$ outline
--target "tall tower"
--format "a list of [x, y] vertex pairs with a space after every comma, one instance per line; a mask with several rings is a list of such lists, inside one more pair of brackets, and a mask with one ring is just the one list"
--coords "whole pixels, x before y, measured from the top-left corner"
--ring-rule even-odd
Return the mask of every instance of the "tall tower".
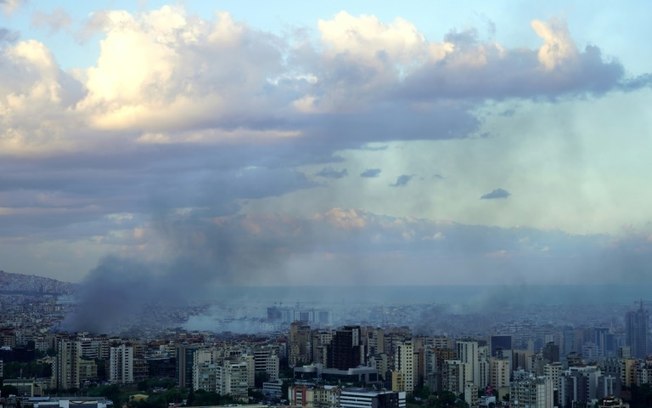
[[463, 363], [468, 364], [469, 369], [466, 373], [465, 382], [472, 382], [476, 385], [484, 387], [487, 384], [481, 384], [481, 380], [479, 358], [479, 345], [477, 341], [468, 340], [466, 341], [457, 341], [457, 358]]
[[109, 382], [116, 384], [128, 384], [134, 382], [133, 366], [134, 362], [133, 353], [133, 347], [124, 344], [110, 348], [110, 365]]
[[360, 333], [361, 331], [359, 326], [345, 326], [335, 332], [327, 351], [327, 360], [329, 368], [346, 369], [357, 367], [363, 363], [361, 359], [361, 338]]
[[626, 329], [626, 344], [630, 347], [632, 357], [642, 359], [646, 357], [647, 353], [648, 332], [649, 316], [649, 312], [643, 308], [643, 303], [641, 300], [639, 310], [627, 312], [625, 319]]
[[176, 348], [176, 374], [179, 387], [186, 388], [192, 388], [193, 384], [193, 370], [194, 354], [200, 346], [193, 344], [179, 344]]
[[289, 336], [289, 358], [288, 360], [290, 368], [304, 364], [307, 364], [311, 362], [312, 353], [311, 340], [311, 327], [301, 322], [295, 321], [290, 325]]
[[397, 347], [395, 355], [395, 371], [400, 372], [403, 381], [404, 387], [401, 391], [412, 393], [415, 387], [415, 375], [414, 346], [412, 340], [408, 340], [397, 344]]
[[65, 389], [80, 388], [80, 373], [79, 362], [82, 352], [81, 343], [71, 338], [58, 338], [56, 349], [57, 351], [53, 375], [54, 379], [53, 387], [61, 390]]

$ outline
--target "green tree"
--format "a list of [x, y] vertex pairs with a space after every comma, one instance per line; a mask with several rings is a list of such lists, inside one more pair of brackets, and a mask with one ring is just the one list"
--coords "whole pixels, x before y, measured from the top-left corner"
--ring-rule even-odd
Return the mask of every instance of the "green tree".
[[255, 374], [255, 387], [258, 388], [262, 388], [263, 383], [269, 381], [269, 376], [267, 372], [259, 372]]
[[18, 395], [18, 390], [15, 386], [9, 385], [3, 385], [0, 390], [3, 397], [6, 397], [10, 395]]

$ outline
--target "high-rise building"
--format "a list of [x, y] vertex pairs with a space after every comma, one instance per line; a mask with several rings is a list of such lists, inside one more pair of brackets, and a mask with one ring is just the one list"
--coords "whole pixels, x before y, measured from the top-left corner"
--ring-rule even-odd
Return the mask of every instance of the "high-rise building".
[[346, 326], [336, 331], [327, 349], [327, 363], [328, 368], [335, 368], [344, 370], [357, 367], [363, 363], [362, 358], [362, 347], [361, 330], [359, 326]]
[[471, 382], [478, 386], [484, 387], [487, 384], [481, 384], [481, 374], [479, 360], [479, 345], [477, 341], [457, 341], [457, 358], [463, 363], [468, 364], [468, 370], [466, 373], [465, 382]]
[[334, 334], [332, 330], [315, 330], [312, 334], [312, 339], [311, 343], [312, 351], [312, 363], [320, 363], [326, 366], [328, 365], [327, 358], [327, 350], [331, 343]]
[[555, 400], [554, 401], [556, 405], [561, 405], [561, 388], [562, 384], [561, 379], [563, 371], [563, 367], [560, 362], [556, 362], [551, 364], [546, 364], [544, 367], [544, 376], [548, 378], [552, 381], [553, 388], [553, 392], [555, 396]]
[[255, 373], [266, 373], [269, 381], [276, 381], [279, 377], [279, 368], [280, 362], [278, 354], [278, 346], [267, 345], [262, 347], [257, 348], [253, 351], [254, 355], [255, 369]]
[[643, 303], [641, 302], [638, 310], [628, 312], [625, 317], [626, 331], [626, 344], [630, 347], [632, 357], [642, 359], [646, 357], [647, 353], [649, 314], [647, 310], [643, 309]]
[[510, 389], [510, 398], [511, 406], [515, 408], [551, 408], [554, 406], [553, 395], [553, 389], [552, 380], [545, 377], [534, 377], [517, 381], [512, 383]]
[[443, 365], [442, 372], [442, 390], [448, 391], [457, 394], [464, 392], [466, 382], [467, 372], [470, 368], [468, 364], [464, 363], [459, 360], [446, 360]]
[[288, 357], [288, 362], [290, 367], [301, 366], [299, 365], [310, 363], [312, 355], [311, 338], [311, 327], [299, 321], [291, 323], [289, 332]]
[[124, 344], [110, 348], [110, 359], [109, 382], [116, 384], [128, 384], [134, 382], [134, 352], [132, 347]]
[[511, 368], [509, 359], [493, 357], [491, 357], [489, 361], [490, 361], [490, 384], [495, 388], [500, 388], [509, 387], [510, 383]]
[[192, 388], [193, 384], [193, 371], [194, 355], [199, 346], [192, 344], [181, 344], [176, 347], [176, 374], [179, 387], [186, 388]]
[[508, 335], [493, 335], [490, 339], [491, 357], [499, 357], [503, 356], [502, 351], [508, 351], [512, 349], [512, 336]]
[[80, 372], [79, 363], [82, 353], [81, 343], [72, 338], [59, 338], [56, 342], [56, 349], [57, 353], [53, 369], [52, 386], [58, 389], [80, 388]]
[[394, 391], [404, 391], [409, 393], [414, 392], [416, 375], [415, 374], [416, 369], [414, 347], [412, 340], [408, 340], [398, 344], [397, 343], [395, 355], [395, 365], [394, 363], [395, 370], [401, 374], [403, 389], [399, 389]]
[[560, 351], [559, 346], [552, 342], [547, 342], [543, 349], [542, 354], [543, 358], [547, 364], [555, 363], [556, 362], [560, 362]]

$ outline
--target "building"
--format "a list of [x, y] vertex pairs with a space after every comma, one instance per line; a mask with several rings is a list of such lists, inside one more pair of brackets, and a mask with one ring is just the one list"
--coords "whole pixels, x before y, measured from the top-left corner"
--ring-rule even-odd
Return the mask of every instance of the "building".
[[3, 379], [3, 386], [12, 386], [16, 388], [17, 392], [17, 396], [22, 397], [39, 397], [43, 395], [43, 391], [48, 388], [49, 382], [47, 378], [41, 380], [35, 379]]
[[555, 401], [554, 401], [556, 405], [561, 405], [561, 390], [562, 384], [561, 379], [563, 371], [563, 367], [561, 363], [557, 362], [558, 363], [546, 364], [544, 367], [544, 376], [548, 378], [552, 381], [553, 387], [553, 392], [555, 396]]
[[34, 408], [113, 408], [113, 402], [102, 397], [41, 397], [39, 398], [31, 398], [24, 402], [28, 405], [33, 405]]
[[288, 387], [288, 398], [289, 406], [293, 407], [314, 408], [315, 406], [315, 387], [311, 384], [296, 384]]
[[361, 335], [361, 328], [358, 326], [346, 326], [336, 331], [327, 349], [327, 367], [344, 370], [360, 366], [364, 362], [363, 349]]
[[293, 322], [290, 326], [289, 334], [288, 355], [288, 363], [291, 368], [299, 365], [311, 363], [310, 362], [312, 356], [311, 337], [311, 331], [310, 326], [300, 322]]
[[200, 390], [211, 392], [215, 392], [221, 395], [229, 395], [239, 400], [247, 400], [248, 393], [250, 373], [253, 369], [251, 364], [246, 361], [233, 361], [225, 360], [220, 363], [205, 363], [195, 368], [193, 388], [195, 391]]
[[346, 388], [341, 390], [340, 397], [340, 408], [406, 408], [406, 393], [402, 392], [382, 391], [375, 391], [358, 388]]
[[497, 357], [502, 357], [504, 352], [511, 352], [512, 348], [512, 336], [508, 335], [492, 335], [490, 338], [490, 356], [494, 357], [499, 356]]
[[613, 396], [609, 396], [604, 398], [599, 401], [598, 402], [597, 407], [600, 408], [629, 408], [629, 404], [624, 403], [621, 399]]
[[320, 364], [311, 364], [311, 365], [294, 368], [294, 376], [296, 380], [305, 381], [321, 380], [327, 383], [360, 383], [370, 385], [379, 385], [380, 382], [378, 373], [374, 367], [362, 366], [345, 370], [330, 368], [325, 368]]
[[479, 391], [478, 386], [472, 383], [466, 383], [464, 391], [464, 400], [468, 405], [470, 407], [474, 407], [478, 406], [479, 402]]
[[283, 381], [279, 379], [273, 381], [263, 382], [262, 387], [262, 392], [265, 397], [271, 399], [280, 399], [282, 396]]
[[442, 370], [442, 390], [451, 392], [458, 395], [464, 392], [467, 375], [469, 368], [468, 364], [463, 363], [459, 360], [445, 360]]
[[134, 382], [134, 352], [133, 347], [124, 344], [110, 348], [110, 355], [109, 362], [110, 366], [109, 373], [109, 382], [115, 384], [128, 384]]
[[[400, 381], [397, 381], [396, 386], [392, 380], [393, 391], [398, 392], [402, 392], [413, 393], [416, 383], [416, 369], [414, 347], [412, 340], [408, 340], [397, 344], [395, 355], [395, 362], [394, 366], [396, 372], [400, 373], [397, 379], [400, 377]], [[392, 379], [394, 380], [394, 375], [392, 375]]]
[[80, 377], [79, 362], [81, 358], [81, 344], [77, 341], [71, 338], [57, 338], [56, 349], [57, 353], [55, 359], [52, 375], [52, 387], [60, 390], [76, 388], [80, 388]]
[[553, 385], [550, 379], [543, 377], [532, 377], [512, 382], [510, 389], [510, 397], [511, 407], [516, 408], [553, 408], [554, 404], [553, 397]]
[[647, 355], [648, 332], [649, 322], [649, 314], [647, 310], [643, 309], [643, 303], [641, 302], [638, 310], [628, 312], [625, 317], [626, 333], [626, 345], [630, 347], [632, 357], [640, 359], [644, 359]]
[[465, 369], [465, 382], [471, 382], [479, 387], [483, 387], [487, 385], [482, 383], [481, 378], [479, 347], [478, 341], [458, 341], [456, 345], [457, 349], [457, 359], [468, 366], [466, 371]]
[[542, 356], [544, 361], [549, 364], [562, 361], [560, 359], [560, 351], [559, 346], [552, 342], [547, 342], [542, 351]]
[[255, 373], [266, 373], [269, 381], [274, 381], [279, 378], [280, 362], [278, 354], [278, 346], [265, 345], [267, 346], [256, 348], [253, 352], [255, 367]]
[[193, 388], [192, 380], [193, 372], [194, 354], [200, 346], [192, 344], [181, 344], [176, 347], [176, 376], [179, 387], [184, 388]]
[[496, 388], [504, 388], [510, 386], [510, 382], [511, 368], [509, 359], [490, 357], [490, 385]]

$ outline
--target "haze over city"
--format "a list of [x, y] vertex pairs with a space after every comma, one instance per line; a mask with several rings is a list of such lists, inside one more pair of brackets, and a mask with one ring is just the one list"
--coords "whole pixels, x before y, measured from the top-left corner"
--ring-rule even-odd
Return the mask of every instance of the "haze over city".
[[0, 255], [3, 270], [90, 284], [119, 290], [125, 282], [155, 296], [184, 289], [199, 292], [221, 285], [378, 285], [651, 283], [650, 175], [651, 57], [645, 38], [652, 38], [648, 3], [548, 2], [544, 3], [450, 2], [236, 2], [30, 2], [3, 0], [0, 28]]

